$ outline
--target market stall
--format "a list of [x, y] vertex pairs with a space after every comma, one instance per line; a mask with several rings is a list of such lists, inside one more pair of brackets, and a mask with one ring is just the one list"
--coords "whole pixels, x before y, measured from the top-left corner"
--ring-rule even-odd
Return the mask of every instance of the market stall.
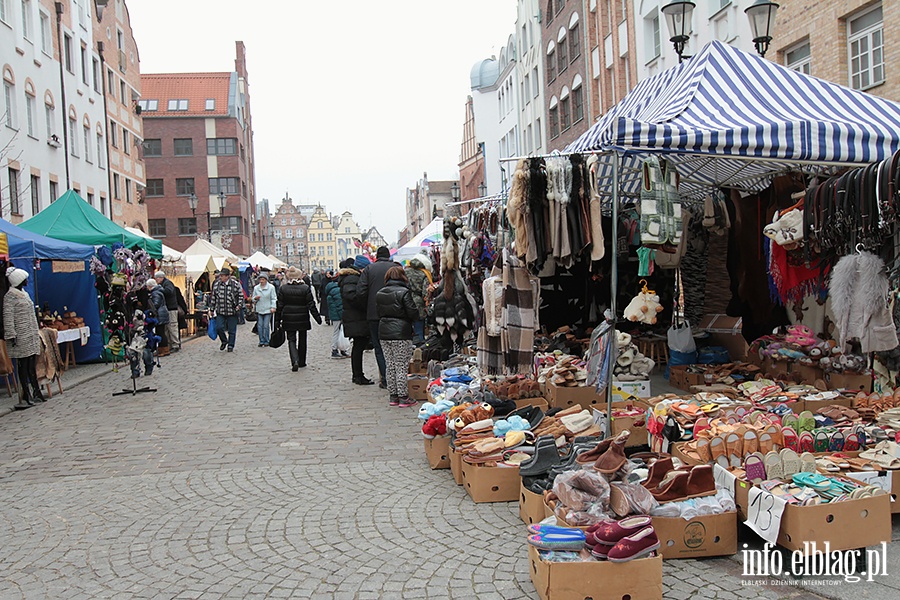
[[[182, 253], [185, 258], [187, 275], [195, 279], [203, 272], [211, 273], [221, 268], [226, 264], [236, 266], [240, 260], [238, 256], [226, 249], [217, 246], [203, 239], [198, 239]], [[212, 264], [212, 270], [209, 269]]]

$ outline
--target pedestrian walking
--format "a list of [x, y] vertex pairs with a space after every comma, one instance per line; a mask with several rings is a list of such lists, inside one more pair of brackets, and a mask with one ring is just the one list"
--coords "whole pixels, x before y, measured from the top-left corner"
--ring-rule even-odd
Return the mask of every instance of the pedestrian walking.
[[[345, 351], [341, 350], [338, 346], [342, 330], [342, 320], [343, 306], [340, 288], [338, 281], [338, 274], [331, 271], [328, 271], [329, 280], [325, 287], [325, 304], [327, 308], [328, 314], [333, 326], [332, 341], [332, 350], [331, 357], [336, 359], [343, 358], [348, 358], [350, 355]], [[348, 259], [351, 263], [344, 261], [339, 265], [343, 268], [352, 264], [352, 259]]]
[[408, 396], [407, 377], [409, 363], [413, 353], [413, 323], [418, 317], [419, 313], [408, 285], [408, 280], [401, 266], [389, 268], [385, 276], [385, 283], [376, 295], [377, 313], [379, 317], [379, 336], [386, 360], [387, 382], [390, 406], [410, 407], [417, 403]]
[[306, 283], [314, 290], [316, 298], [317, 303], [321, 306], [322, 298], [321, 299], [322, 284], [323, 274], [318, 268], [314, 269], [310, 279]]
[[433, 282], [431, 271], [432, 265], [430, 260], [424, 254], [417, 254], [410, 259], [408, 265], [405, 269], [405, 273], [409, 282], [409, 287], [416, 305], [419, 311], [419, 318], [413, 323], [415, 344], [425, 341], [424, 328], [426, 313], [426, 299], [428, 288]]
[[267, 273], [261, 273], [258, 279], [258, 283], [253, 289], [251, 296], [255, 306], [255, 310], [257, 314], [257, 327], [259, 342], [258, 347], [268, 346], [270, 338], [272, 319], [276, 309], [277, 296], [277, 292], [274, 285], [269, 284]]
[[351, 355], [352, 382], [357, 385], [373, 385], [374, 381], [366, 377], [363, 370], [363, 354], [370, 341], [370, 334], [366, 312], [366, 297], [359, 301], [357, 297], [357, 292], [361, 271], [370, 264], [369, 258], [358, 254], [350, 265], [339, 271], [338, 283], [340, 288], [342, 301], [342, 324], [344, 335], [352, 340]]
[[179, 352], [181, 345], [179, 324], [177, 318], [179, 306], [178, 299], [178, 293], [175, 285], [172, 281], [168, 279], [163, 271], [157, 271], [154, 275], [154, 279], [159, 285], [164, 296], [166, 308], [170, 316], [169, 320], [165, 328], [166, 338], [168, 342], [169, 351], [174, 352]]
[[10, 287], [4, 297], [3, 309], [4, 337], [7, 343], [7, 352], [10, 358], [17, 359], [17, 368], [20, 386], [19, 401], [13, 408], [20, 410], [26, 409], [39, 402], [45, 402], [36, 373], [36, 365], [41, 346], [38, 324], [33, 301], [24, 288], [27, 283], [28, 272], [11, 266], [7, 271], [7, 277]]
[[357, 295], [360, 300], [365, 299], [366, 305], [366, 313], [370, 331], [370, 337], [375, 353], [380, 375], [380, 384], [381, 389], [387, 389], [385, 358], [379, 336], [379, 316], [377, 312], [375, 297], [385, 284], [385, 277], [388, 270], [394, 267], [400, 267], [400, 265], [390, 259], [390, 250], [385, 246], [380, 246], [376, 252], [376, 262], [369, 265], [362, 271], [357, 290]]
[[240, 284], [233, 278], [230, 269], [223, 269], [218, 272], [217, 280], [213, 286], [211, 294], [211, 303], [216, 321], [217, 334], [220, 341], [220, 351], [227, 349], [229, 353], [233, 351], [236, 339], [236, 332], [238, 321], [238, 315], [244, 304], [244, 299]]
[[292, 367], [292, 371], [296, 372], [299, 368], [306, 367], [307, 347], [307, 333], [311, 328], [311, 316], [321, 326], [322, 319], [317, 309], [313, 293], [310, 288], [303, 280], [303, 273], [298, 269], [291, 267], [287, 270], [285, 282], [280, 288], [277, 295], [275, 322], [281, 324], [286, 335]]

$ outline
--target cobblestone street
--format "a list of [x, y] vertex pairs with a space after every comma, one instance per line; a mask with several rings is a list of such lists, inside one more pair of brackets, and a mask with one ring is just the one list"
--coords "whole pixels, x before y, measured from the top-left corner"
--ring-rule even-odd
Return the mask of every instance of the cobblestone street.
[[[414, 409], [389, 408], [381, 389], [350, 385], [349, 361], [329, 359], [330, 327], [317, 327], [310, 336], [310, 367], [292, 374], [286, 348], [258, 348], [248, 326], [243, 327], [234, 353], [221, 352], [207, 337], [186, 343], [182, 352], [163, 359], [162, 367], [138, 384], [157, 386], [158, 393], [114, 397], [110, 394], [130, 385], [127, 369], [92, 379], [35, 408], [0, 417], [0, 564], [0, 599], [25, 598], [402, 598], [505, 599], [538, 598], [529, 578], [524, 532], [515, 503], [474, 505], [446, 471], [428, 470]], [[666, 598], [738, 598], [751, 593], [759, 598], [818, 597], [794, 588], [741, 587], [740, 562], [726, 559], [665, 562]], [[375, 373], [373, 354], [366, 353], [367, 374]]]

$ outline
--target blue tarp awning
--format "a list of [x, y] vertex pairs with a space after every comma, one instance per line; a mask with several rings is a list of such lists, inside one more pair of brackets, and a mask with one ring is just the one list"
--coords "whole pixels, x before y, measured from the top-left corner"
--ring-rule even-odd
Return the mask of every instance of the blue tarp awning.
[[63, 241], [41, 235], [19, 227], [10, 222], [0, 218], [0, 232], [7, 233], [10, 260], [21, 259], [42, 259], [75, 261], [82, 260], [89, 260], [95, 252], [93, 246], [72, 242]]
[[[687, 196], [703, 194], [711, 187], [735, 187], [752, 191], [766, 188], [774, 174], [802, 165], [865, 164], [886, 159], [900, 147], [900, 104], [791, 70], [715, 40], [686, 62], [639, 83], [633, 90], [578, 139], [566, 148], [567, 152], [616, 150], [624, 152], [623, 192], [636, 195], [640, 188], [640, 153], [664, 153], [675, 163], [682, 178], [681, 194]], [[611, 175], [610, 161], [600, 160], [601, 180]]]

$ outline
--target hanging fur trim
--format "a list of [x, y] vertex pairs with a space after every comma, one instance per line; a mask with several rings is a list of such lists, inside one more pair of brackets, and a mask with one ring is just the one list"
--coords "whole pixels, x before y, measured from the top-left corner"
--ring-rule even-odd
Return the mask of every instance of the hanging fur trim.
[[878, 256], [869, 252], [861, 252], [841, 258], [832, 270], [829, 286], [829, 294], [836, 324], [839, 344], [843, 349], [848, 340], [859, 338], [863, 353], [891, 350], [898, 345], [897, 333], [888, 306], [889, 285], [884, 261]]

